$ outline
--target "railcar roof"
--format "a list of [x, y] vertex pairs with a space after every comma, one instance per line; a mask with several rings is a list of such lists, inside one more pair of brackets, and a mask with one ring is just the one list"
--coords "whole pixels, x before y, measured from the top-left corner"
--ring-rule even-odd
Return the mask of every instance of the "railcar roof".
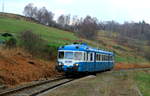
[[105, 51], [100, 49], [94, 48], [91, 47], [86, 44], [70, 44], [72, 45], [67, 45], [59, 47], [58, 51], [59, 50], [64, 50], [77, 51], [83, 51], [94, 52], [98, 52], [104, 54], [108, 54], [113, 55], [113, 53], [111, 52]]

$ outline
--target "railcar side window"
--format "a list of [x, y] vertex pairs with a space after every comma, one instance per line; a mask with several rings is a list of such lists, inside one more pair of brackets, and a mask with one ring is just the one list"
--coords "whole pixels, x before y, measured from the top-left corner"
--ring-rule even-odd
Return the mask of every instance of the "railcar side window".
[[104, 61], [108, 60], [107, 59], [106, 55], [104, 55]]
[[58, 58], [63, 59], [64, 57], [64, 52], [59, 52], [59, 54]]
[[106, 55], [106, 61], [108, 61], [108, 55]]
[[104, 55], [100, 54], [100, 61], [102, 61], [102, 56]]
[[111, 62], [112, 60], [112, 56], [110, 54], [109, 59]]
[[89, 53], [87, 53], [87, 61], [89, 61]]
[[87, 57], [85, 56], [87, 56], [85, 52], [84, 53], [84, 61], [86, 61]]
[[105, 55], [103, 55], [103, 61], [105, 61]]
[[108, 55], [108, 61], [112, 61], [110, 59], [110, 55]]
[[93, 61], [93, 53], [91, 53], [90, 56], [90, 61]]
[[100, 60], [99, 59], [99, 54], [96, 54], [96, 61]]
[[105, 55], [103, 55], [103, 61], [105, 61]]
[[104, 61], [104, 55], [102, 55], [102, 61]]
[[82, 60], [82, 52], [75, 52], [74, 55], [75, 60]]
[[102, 55], [100, 53], [99, 55], [99, 61], [101, 61], [101, 59]]

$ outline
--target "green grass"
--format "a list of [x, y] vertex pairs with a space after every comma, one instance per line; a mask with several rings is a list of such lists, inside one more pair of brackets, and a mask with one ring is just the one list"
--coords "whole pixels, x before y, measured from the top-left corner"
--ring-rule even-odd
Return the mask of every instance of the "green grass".
[[150, 71], [148, 72], [136, 72], [135, 79], [137, 82], [138, 86], [141, 91], [143, 95], [144, 96], [150, 96]]
[[115, 58], [116, 63], [117, 62], [121, 62], [133, 64], [137, 64], [145, 62], [147, 62], [147, 60], [143, 58], [134, 56], [124, 56], [116, 55]]
[[49, 27], [39, 24], [38, 24], [31, 22], [22, 20], [18, 20], [14, 18], [0, 17], [0, 31], [1, 33], [5, 32], [12, 33], [18, 35], [18, 33], [19, 33], [26, 30], [32, 30], [33, 32], [34, 33], [35, 33], [41, 36], [42, 38], [50, 43], [64, 44], [67, 43], [73, 42], [74, 40], [78, 40], [78, 36], [77, 38], [73, 33], [61, 30], [55, 28]]

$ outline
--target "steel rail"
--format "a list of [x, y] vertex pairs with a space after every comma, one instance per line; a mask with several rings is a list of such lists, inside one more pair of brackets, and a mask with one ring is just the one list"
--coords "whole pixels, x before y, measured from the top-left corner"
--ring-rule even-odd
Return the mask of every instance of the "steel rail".
[[31, 85], [23, 86], [20, 87], [7, 89], [0, 93], [0, 96], [5, 96], [9, 94], [15, 93], [19, 91], [25, 90], [26, 89], [31, 88], [45, 84], [53, 82], [67, 78], [65, 77], [60, 77], [60, 78], [48, 80], [43, 81], [32, 84]]

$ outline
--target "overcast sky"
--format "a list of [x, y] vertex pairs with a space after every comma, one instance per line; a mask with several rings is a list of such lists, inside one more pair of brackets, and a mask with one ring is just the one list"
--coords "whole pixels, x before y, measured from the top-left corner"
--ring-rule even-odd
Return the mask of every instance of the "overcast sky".
[[32, 3], [36, 6], [40, 8], [43, 6], [47, 7], [46, 8], [54, 13], [57, 18], [60, 14], [66, 14], [77, 15], [80, 17], [85, 17], [86, 15], [90, 15], [94, 17], [96, 17], [101, 21], [115, 20], [116, 21], [122, 23], [125, 21], [134, 21], [136, 22], [144, 20], [149, 23], [150, 23], [150, 0], [0, 0], [0, 11], [2, 11], [2, 1], [5, 1], [5, 12], [12, 13], [22, 14], [25, 5], [29, 4], [27, 3]]

